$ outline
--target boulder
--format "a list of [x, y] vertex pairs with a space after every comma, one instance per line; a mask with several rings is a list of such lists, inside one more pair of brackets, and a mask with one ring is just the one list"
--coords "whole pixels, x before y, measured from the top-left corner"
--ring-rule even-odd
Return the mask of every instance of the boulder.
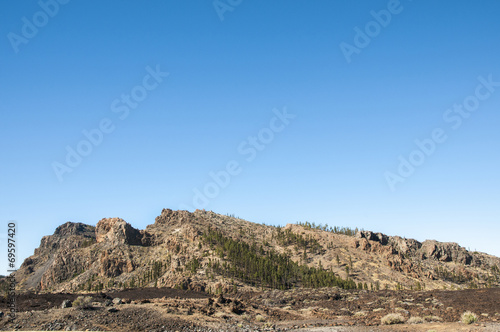
[[121, 298], [113, 298], [112, 303], [116, 305], [119, 305], [123, 303]]
[[62, 309], [72, 307], [72, 302], [69, 300], [64, 300], [61, 305], [61, 307]]

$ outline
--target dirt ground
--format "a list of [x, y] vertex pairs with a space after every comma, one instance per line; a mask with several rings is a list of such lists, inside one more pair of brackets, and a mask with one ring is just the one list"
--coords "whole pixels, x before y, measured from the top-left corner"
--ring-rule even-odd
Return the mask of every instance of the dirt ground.
[[[64, 293], [50, 294], [42, 294], [36, 295], [32, 293], [20, 294], [16, 296], [17, 307], [17, 311], [21, 312], [33, 310], [37, 311], [49, 309], [56, 307], [59, 308], [64, 300], [74, 301], [79, 295], [89, 296], [93, 297], [94, 301], [102, 303], [108, 299], [119, 298], [126, 300], [137, 300], [161, 298], [163, 297], [172, 298], [176, 297], [185, 299], [194, 298], [207, 298], [211, 296], [207, 293], [167, 288], [138, 288], [136, 289], [126, 289], [114, 292], [77, 294]], [[7, 299], [0, 297], [0, 310], [7, 312]]]
[[[300, 289], [284, 291], [269, 291], [231, 295], [213, 296], [205, 293], [164, 288], [145, 288], [84, 295], [92, 297], [93, 304], [91, 309], [73, 308], [60, 308], [64, 300], [74, 301], [79, 294], [24, 294], [17, 297], [17, 318], [11, 323], [5, 315], [0, 321], [0, 330], [49, 330], [134, 331], [262, 331], [266, 330], [289, 331], [430, 331], [500, 331], [500, 288], [479, 289], [456, 291], [348, 291], [332, 288], [314, 289]], [[381, 318], [390, 313], [401, 314], [405, 323], [387, 326], [381, 324]], [[466, 311], [472, 311], [479, 317], [479, 321], [468, 326], [460, 322], [460, 315]], [[0, 311], [7, 313], [7, 302], [3, 297], [0, 301]], [[409, 324], [405, 322], [411, 318], [419, 317], [422, 324]]]
[[352, 327], [331, 327], [309, 328], [302, 328], [295, 331], [300, 332], [366, 332], [385, 332], [389, 331], [406, 332], [420, 332], [424, 331], [449, 332], [455, 331], [460, 332], [471, 332], [475, 331], [490, 332], [496, 332], [500, 331], [500, 325], [498, 324], [489, 323], [470, 325], [466, 325], [459, 323], [424, 323], [426, 324], [410, 325], [395, 325], [371, 327], [358, 326]]

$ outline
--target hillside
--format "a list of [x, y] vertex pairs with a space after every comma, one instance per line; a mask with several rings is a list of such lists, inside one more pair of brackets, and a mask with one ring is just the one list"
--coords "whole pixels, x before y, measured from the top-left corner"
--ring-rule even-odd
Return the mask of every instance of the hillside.
[[289, 224], [285, 227], [267, 226], [199, 209], [193, 213], [164, 209], [154, 222], [143, 230], [137, 230], [120, 218], [101, 219], [95, 227], [79, 223], [68, 222], [58, 227], [52, 235], [43, 237], [33, 256], [26, 259], [15, 275], [20, 291], [55, 292], [80, 292], [142, 287], [168, 287], [207, 292], [212, 294], [246, 292], [268, 289], [287, 290], [301, 287], [312, 288], [319, 287], [362, 288], [370, 290], [396, 289], [419, 290], [496, 287], [500, 285], [500, 259], [484, 253], [470, 252], [455, 243], [442, 243], [430, 240], [421, 243], [415, 240], [365, 231], [320, 227], [308, 224]]
[[[330, 326], [341, 326], [341, 331], [420, 331], [425, 330], [448, 331], [470, 331], [471, 326], [458, 322], [465, 311], [477, 312], [479, 323], [474, 325], [485, 331], [498, 331], [500, 317], [499, 258], [487, 254], [467, 251], [455, 243], [442, 243], [430, 240], [424, 242], [371, 232], [303, 223], [277, 227], [253, 223], [237, 218], [199, 210], [194, 213], [164, 209], [154, 222], [143, 230], [136, 229], [120, 218], [104, 218], [94, 226], [69, 222], [57, 227], [53, 235], [43, 237], [39, 246], [14, 274], [17, 284], [15, 295], [16, 318], [3, 314], [12, 310], [11, 296], [0, 296], [0, 330], [185, 331], [327, 331]], [[397, 316], [401, 327], [383, 326], [388, 317]], [[3, 277], [0, 286], [5, 292], [7, 284]]]

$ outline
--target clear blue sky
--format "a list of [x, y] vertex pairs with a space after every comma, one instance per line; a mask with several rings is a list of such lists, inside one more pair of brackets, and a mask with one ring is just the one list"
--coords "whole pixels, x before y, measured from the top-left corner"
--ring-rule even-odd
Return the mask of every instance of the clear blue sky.
[[[401, 1], [399, 5], [390, 1], [307, 1], [221, 0], [216, 9], [211, 1], [70, 1], [55, 7], [53, 1], [1, 1], [0, 6], [0, 148], [2, 155], [0, 174], [1, 265], [0, 273], [6, 270], [5, 244], [8, 219], [18, 221], [19, 264], [39, 245], [41, 236], [52, 234], [57, 226], [67, 221], [95, 224], [103, 217], [121, 217], [139, 229], [151, 224], [162, 209], [196, 208], [194, 189], [212, 196], [197, 206], [221, 213], [230, 213], [254, 222], [278, 225], [300, 221], [357, 227], [424, 240], [454, 241], [463, 246], [500, 256], [498, 237], [500, 229], [500, 162], [498, 146], [500, 139], [500, 84], [483, 86], [478, 78], [500, 82], [499, 1]], [[386, 179], [388, 172], [399, 177], [400, 157], [408, 159], [411, 153], [420, 164], [391, 188]], [[447, 138], [424, 156], [414, 141], [429, 139], [438, 127]], [[66, 163], [67, 147], [87, 153], [90, 144], [91, 152], [71, 167]], [[82, 131], [98, 129], [102, 121], [109, 132], [89, 143]], [[230, 164], [230, 184], [223, 176], [217, 185], [208, 173], [224, 170]], [[447, 111], [466, 101], [475, 108], [464, 116]], [[296, 117], [282, 120], [275, 116], [285, 110]], [[60, 171], [58, 177], [53, 165], [69, 167], [71, 172]], [[351, 52], [358, 42], [357, 51], [345, 57], [346, 44]], [[136, 102], [123, 99], [135, 92]], [[155, 78], [149, 72], [160, 71]]]

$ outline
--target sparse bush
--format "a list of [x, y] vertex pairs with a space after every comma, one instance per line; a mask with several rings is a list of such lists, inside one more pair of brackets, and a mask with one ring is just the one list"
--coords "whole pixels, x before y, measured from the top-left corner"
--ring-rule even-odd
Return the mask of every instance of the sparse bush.
[[415, 316], [408, 319], [407, 323], [410, 324], [421, 324], [425, 322], [426, 321], [422, 318], [417, 316]]
[[82, 296], [78, 296], [73, 303], [73, 307], [80, 309], [91, 309], [92, 307], [92, 297], [88, 296], [86, 297]]
[[255, 320], [258, 322], [264, 322], [265, 320], [265, 319], [262, 315], [258, 314], [255, 316]]
[[392, 314], [388, 314], [381, 318], [381, 323], [385, 325], [400, 324], [404, 323], [405, 319], [404, 318], [401, 314], [395, 313], [390, 313]]
[[429, 316], [424, 316], [424, 319], [428, 322], [438, 322], [442, 321], [442, 318], [437, 316], [427, 315]]
[[461, 317], [461, 321], [465, 324], [471, 324], [478, 321], [478, 316], [474, 313], [470, 311], [467, 311], [463, 313]]

